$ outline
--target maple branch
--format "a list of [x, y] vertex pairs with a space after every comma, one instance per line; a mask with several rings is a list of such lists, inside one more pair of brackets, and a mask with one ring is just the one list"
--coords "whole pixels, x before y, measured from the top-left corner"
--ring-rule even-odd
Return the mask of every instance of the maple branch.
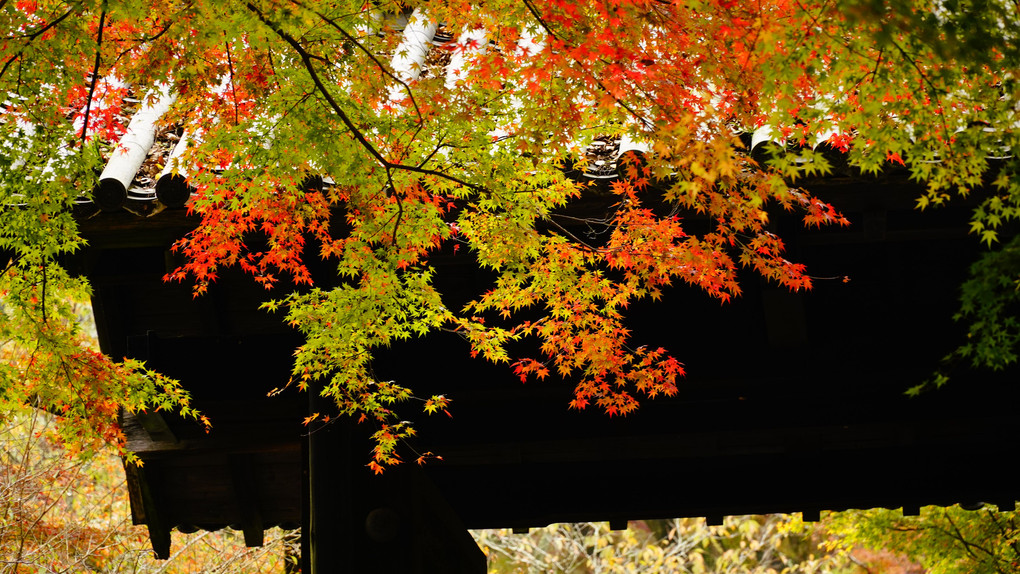
[[252, 3], [248, 3], [247, 8], [255, 14], [260, 20], [297, 52], [316, 89], [320, 92], [332, 111], [337, 115], [358, 143], [386, 170], [394, 169], [442, 178], [457, 184], [479, 192], [489, 191], [482, 186], [470, 183], [448, 173], [389, 161], [382, 154], [367, 138], [364, 134], [354, 123], [325, 86], [315, 69], [312, 60], [322, 58], [309, 53], [295, 38], [271, 21]]
[[47, 311], [46, 299], [47, 283], [47, 265], [43, 263], [42, 267], [42, 291], [41, 295], [42, 317], [42, 321], [44, 325], [48, 322]]
[[394, 224], [392, 235], [392, 244], [399, 252], [398, 233], [403, 215], [403, 207], [401, 198], [399, 194], [395, 192], [394, 195], [398, 210]]
[[[997, 516], [998, 513], [985, 508], [987, 517], [991, 520], [994, 525], [999, 532], [1003, 539], [1007, 539], [1010, 537], [1010, 533], [1000, 521]], [[1016, 552], [1018, 547], [1015, 539], [1011, 544], [1010, 542], [1010, 547]]]
[[995, 570], [1001, 574], [1005, 574], [1005, 571], [998, 565], [998, 561], [994, 553], [978, 544], [967, 540], [953, 520], [951, 516], [947, 511], [943, 511], [945, 517], [954, 531], [952, 533], [945, 529], [940, 529], [951, 538], [954, 538], [962, 544], [967, 553], [980, 563], [981, 559], [973, 549], [976, 549], [988, 555], [995, 565]]
[[[939, 92], [937, 88], [917, 62], [910, 54], [894, 40], [890, 39], [890, 42], [912, 66], [915, 69], [922, 80], [928, 87], [930, 93], [939, 109], [943, 109]], [[946, 122], [944, 112], [939, 114], [942, 127], [943, 135], [947, 144], [951, 141], [951, 136]], [[946, 152], [951, 153], [952, 149], [950, 146]]]
[[[827, 10], [832, 1], [828, 1], [818, 7], [818, 13], [811, 16], [810, 19], [814, 29], [819, 31], [827, 37], [835, 42], [839, 43], [850, 53], [858, 56], [866, 60], [870, 60], [870, 56], [853, 48], [850, 42], [845, 38], [835, 36], [829, 32], [821, 19], [821, 15]], [[856, 83], [855, 87], [859, 85], [869, 75], [873, 77], [876, 75], [884, 53], [884, 47], [879, 49], [879, 56], [874, 71], [870, 74], [866, 74], [862, 77], [861, 81]], [[811, 12], [800, 0], [796, 0], [796, 4], [801, 11], [810, 14]], [[800, 38], [802, 43], [807, 36], [806, 31]]]
[[[178, 15], [193, 6], [193, 2], [188, 2], [185, 6], [172, 15], [168, 17], [169, 23], [153, 35], [147, 37], [143, 35], [137, 39], [133, 40], [134, 43], [140, 45], [150, 43], [157, 40], [172, 28], [180, 19]], [[114, 59], [114, 63], [119, 62], [121, 58], [136, 48], [138, 46], [134, 46], [121, 51]]]
[[24, 50], [22, 50], [9, 57], [2, 67], [0, 67], [0, 79], [6, 73], [9, 67], [14, 61], [18, 59], [21, 54]]
[[[834, 41], [840, 41], [842, 38], [838, 38], [827, 32], [824, 22], [821, 19], [822, 14], [827, 11], [831, 4], [835, 4], [833, 0], [828, 0], [819, 6], [816, 14], [812, 14], [812, 11], [799, 0], [796, 0], [796, 4], [800, 11], [808, 15], [813, 25], [811, 29], [820, 31]], [[801, 35], [798, 45], [802, 44], [804, 40], [808, 37], [808, 29], [805, 29]], [[844, 42], [844, 46], [850, 48], [849, 44]]]
[[397, 190], [395, 183], [392, 179], [392, 175], [391, 171], [388, 167], [386, 170], [386, 175], [388, 182], [388, 189], [392, 190], [397, 206], [398, 211], [395, 217], [395, 221], [392, 236], [392, 245], [399, 250], [399, 246], [397, 236], [403, 215], [403, 207], [401, 197]]
[[338, 104], [322, 82], [312, 63], [312, 59], [317, 58], [306, 50], [295, 38], [271, 21], [252, 3], [248, 3], [247, 8], [254, 13], [266, 25], [297, 52], [316, 87], [326, 100], [329, 105], [338, 116], [343, 124], [350, 130], [353, 136], [369, 154], [373, 156], [380, 165], [386, 167], [389, 163], [386, 159], [365, 136]]
[[612, 227], [611, 220], [610, 218], [581, 217], [571, 216], [566, 214], [556, 213], [551, 213], [549, 217], [557, 217], [562, 219], [585, 224], [590, 225], [597, 223], [605, 227]]
[[[416, 116], [416, 128], [413, 133], [409, 137], [408, 143], [405, 149], [410, 150], [410, 144], [415, 141], [425, 126], [424, 118], [410, 85], [398, 76], [389, 71], [385, 64], [378, 59], [376, 55], [362, 45], [355, 37], [322, 13], [313, 10], [313, 12], [332, 27], [339, 31], [344, 38], [365, 54], [375, 65], [380, 70], [384, 76], [388, 77], [401, 86], [406, 93]], [[295, 3], [302, 5], [296, 0]]]
[[177, 11], [172, 17], [168, 18], [169, 23], [158, 32], [152, 36], [139, 38], [136, 42], [141, 44], [152, 42], [158, 39], [168, 31], [172, 26], [178, 22], [177, 15], [193, 6], [193, 2], [188, 2], [182, 9]]
[[1009, 518], [1009, 522], [1008, 529], [1000, 520], [1000, 513], [991, 511], [992, 510], [986, 508], [986, 514], [994, 523], [999, 530], [1004, 540], [1012, 538], [1012, 541], [1009, 545], [1015, 555], [1020, 555], [1020, 542], [1015, 537], [1011, 537], [1010, 533], [1016, 530], [1012, 515]]
[[434, 150], [433, 150], [419, 163], [417, 167], [422, 167], [428, 163], [442, 148], [447, 147], [453, 147], [443, 142], [445, 138], [448, 134], [448, 131], [437, 138], [439, 143], [436, 146]]
[[[39, 30], [32, 33], [21, 36], [20, 39], [27, 39], [28, 41], [22, 48], [8, 59], [0, 70], [0, 78], [2, 78], [7, 71], [11, 63], [19, 58], [27, 48], [29, 44], [37, 38], [60, 23], [76, 11], [72, 8], [62, 15], [45, 25]], [[15, 36], [10, 36], [3, 39], [10, 40], [19, 38]]]
[[225, 42], [225, 48], [227, 59], [229, 73], [231, 92], [233, 103], [234, 116], [235, 126], [239, 125], [239, 117], [238, 102], [236, 90], [235, 72], [232, 59], [229, 42]]
[[77, 386], [74, 384], [75, 378], [72, 374], [67, 364], [67, 357], [61, 357], [60, 366], [63, 371], [68, 385], [80, 402], [83, 416], [87, 416], [87, 401], [83, 395], [81, 386]]
[[27, 39], [31, 41], [37, 38], [52, 28], [71, 15], [75, 10], [72, 8], [62, 15], [55, 19], [36, 31], [18, 36], [8, 36], [2, 39], [10, 40], [17, 39]]
[[550, 217], [545, 217], [544, 220], [559, 230], [579, 245], [583, 249], [585, 249], [593, 253], [597, 253], [599, 250], [593, 246], [584, 241], [579, 238], [566, 228], [554, 220]]
[[309, 10], [315, 14], [324, 22], [339, 32], [343, 37], [366, 55], [375, 65], [381, 73], [402, 86], [407, 93], [415, 112], [419, 119], [418, 124], [422, 124], [422, 115], [409, 85], [389, 70], [384, 63], [379, 60], [376, 55], [366, 48], [351, 34], [333, 20], [317, 10], [306, 8], [299, 0], [294, 0], [295, 4]]
[[[885, 53], [885, 48], [883, 47], [879, 49], [878, 57], [877, 57], [875, 62], [875, 66], [870, 74], [871, 78], [876, 78], [879, 69], [882, 63]], [[855, 84], [855, 88], [863, 82], [867, 75], [862, 77], [861, 81]]]
[[[631, 115], [636, 121], [642, 125], [649, 125], [650, 122], [630, 106], [615, 95], [602, 81], [593, 71], [588, 71], [593, 81], [619, 105]], [[541, 27], [551, 36], [565, 45], [567, 44], [564, 39], [557, 35], [543, 18], [534, 4], [532, 0], [524, 0], [524, 4], [532, 15], [538, 22]], [[585, 69], [584, 64], [574, 56], [570, 50], [566, 50], [572, 60], [583, 70]]]
[[[269, 68], [272, 73], [274, 83], [277, 91], [283, 88], [282, 87], [278, 79], [279, 76], [277, 72], [276, 66], [274, 62], [272, 49], [268, 46], [266, 48], [266, 57], [268, 62]], [[310, 94], [305, 94], [301, 100], [302, 102], [310, 96]]]
[[101, 9], [98, 27], [96, 54], [84, 113], [81, 140], [81, 147], [84, 148], [86, 142], [89, 117], [94, 93], [99, 77], [99, 70], [101, 62], [101, 52], [103, 32], [106, 14], [106, 5], [104, 3]]

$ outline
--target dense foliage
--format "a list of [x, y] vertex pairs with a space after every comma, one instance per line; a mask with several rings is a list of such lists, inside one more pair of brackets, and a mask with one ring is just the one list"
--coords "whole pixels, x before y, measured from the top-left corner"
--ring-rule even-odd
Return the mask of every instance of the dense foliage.
[[707, 525], [704, 519], [686, 519], [631, 521], [625, 530], [612, 531], [607, 523], [558, 524], [521, 534], [492, 530], [474, 532], [475, 539], [489, 557], [489, 573], [529, 573], [560, 572], [566, 574], [687, 572], [692, 574], [713, 573], [771, 574], [775, 573], [804, 574], [848, 574], [856, 571], [847, 552], [825, 550], [819, 544], [821, 532], [791, 515], [729, 516], [720, 525]]
[[505, 531], [476, 531], [475, 538], [489, 557], [489, 573], [533, 573], [545, 572], [584, 573], [643, 572], [814, 573], [955, 574], [1016, 572], [1020, 564], [1016, 511], [977, 503], [967, 507], [924, 507], [918, 516], [906, 516], [898, 509], [850, 510], [830, 513], [819, 523], [804, 523], [798, 515], [732, 516], [719, 525], [709, 526], [701, 519], [632, 521], [625, 530], [612, 531], [607, 523], [557, 524], [521, 535]]
[[[280, 310], [308, 339], [295, 355], [294, 380], [333, 398], [343, 413], [368, 418], [378, 426], [374, 468], [396, 462], [395, 441], [414, 431], [391, 409], [413, 392], [401, 382], [375, 381], [370, 366], [373, 348], [442, 328], [460, 333], [481, 358], [509, 364], [523, 378], [557, 374], [575, 385], [574, 408], [594, 405], [613, 416], [637, 409], [637, 397], [674, 394], [682, 364], [665, 349], [630, 343], [623, 311], [636, 299], [659, 296], [664, 285], [684, 281], [724, 301], [740, 293], [736, 270], [743, 266], [793, 290], [809, 289], [812, 281], [802, 265], [785, 259], [783, 240], [768, 229], [770, 209], [798, 210], [807, 225], [847, 223], [830, 205], [795, 186], [800, 175], [826, 172], [832, 150], [866, 173], [901, 164], [928, 186], [918, 206], [933, 207], [991, 181], [978, 201], [971, 230], [991, 245], [1019, 212], [1016, 70], [1020, 69], [1017, 7], [1003, 0], [806, 2], [498, 0], [415, 3], [254, 0], [0, 1], [0, 247], [3, 251], [0, 398], [4, 406], [34, 404], [67, 417], [71, 436], [116, 441], [115, 408], [189, 408], [187, 395], [175, 382], [85, 349], [63, 295], [83, 296], [88, 287], [55, 264], [61, 254], [83, 248], [70, 207], [91, 196], [98, 170], [117, 146], [133, 99], [177, 98], [160, 124], [184, 130], [192, 146], [170, 166], [198, 190], [187, 208], [202, 218], [200, 226], [175, 246], [188, 259], [166, 279], [191, 282], [199, 295], [225, 266], [240, 266], [269, 289], [267, 308]], [[975, 325], [963, 355], [998, 366], [1013, 359], [1019, 326], [1000, 306], [1015, 295], [1016, 265], [1008, 249], [975, 270], [997, 277], [969, 288], [963, 312]], [[608, 139], [641, 150], [620, 157], [607, 217], [588, 221], [596, 235], [579, 237], [561, 208], [596, 187], [566, 172], [589, 169], [591, 147]], [[496, 275], [492, 288], [461, 308], [448, 308], [433, 284], [432, 255], [455, 244]], [[315, 282], [306, 264], [309, 257], [330, 260], [337, 274], [328, 282]], [[430, 30], [439, 22], [450, 42], [416, 42], [400, 30]], [[712, 229], [693, 234], [680, 216], [694, 211], [708, 216]], [[525, 338], [537, 341], [538, 356], [513, 356], [507, 345]], [[751, 158], [747, 133], [769, 148], [767, 162]], [[447, 409], [444, 396], [424, 398], [430, 412]]]
[[826, 519], [825, 528], [836, 536], [828, 544], [830, 548], [857, 546], [884, 550], [906, 556], [922, 566], [932, 574], [948, 574], [980, 572], [1001, 573], [1016, 572], [1020, 565], [1020, 535], [1015, 508], [997, 508], [992, 505], [978, 503], [966, 510], [959, 505], [944, 508], [932, 506], [923, 508], [918, 516], [903, 516], [899, 510], [877, 509], [836, 513]]

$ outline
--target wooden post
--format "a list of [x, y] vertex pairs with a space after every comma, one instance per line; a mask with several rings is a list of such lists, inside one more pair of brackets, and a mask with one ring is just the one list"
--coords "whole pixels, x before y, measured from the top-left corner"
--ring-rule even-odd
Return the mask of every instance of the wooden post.
[[[365, 561], [360, 548], [364, 543], [363, 528], [358, 528], [359, 501], [364, 495], [362, 481], [356, 480], [356, 469], [353, 462], [357, 457], [352, 451], [353, 430], [351, 421], [336, 418], [333, 423], [309, 427], [308, 444], [308, 514], [307, 543], [309, 572], [313, 574], [372, 571], [364, 569]], [[317, 387], [309, 387], [309, 413], [329, 413], [335, 408], [330, 399], [321, 396]]]
[[[408, 464], [389, 469], [382, 475], [373, 475], [366, 465], [369, 454], [368, 433], [352, 421], [343, 419], [311, 430], [308, 442], [308, 525], [303, 535], [307, 537], [308, 557], [305, 561], [311, 574], [355, 572], [359, 573], [484, 574], [486, 567], [485, 557], [431, 481], [416, 465]], [[329, 412], [329, 404], [314, 391], [310, 391], [311, 412]]]
[[128, 483], [134, 485], [138, 490], [137, 494], [132, 499], [138, 498], [141, 508], [133, 508], [133, 517], [138, 521], [135, 523], [145, 523], [149, 532], [150, 540], [156, 559], [165, 560], [170, 557], [171, 539], [171, 527], [167, 522], [163, 506], [159, 500], [146, 472], [142, 467], [126, 463], [125, 469], [128, 479]]

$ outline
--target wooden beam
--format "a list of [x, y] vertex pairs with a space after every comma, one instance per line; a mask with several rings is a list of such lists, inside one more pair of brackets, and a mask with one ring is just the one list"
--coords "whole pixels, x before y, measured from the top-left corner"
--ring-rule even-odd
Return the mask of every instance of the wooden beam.
[[174, 444], [179, 442], [179, 440], [167, 423], [165, 419], [159, 413], [151, 412], [140, 412], [133, 415], [125, 414], [125, 416], [134, 416], [149, 436], [152, 442], [157, 443], [169, 443]]

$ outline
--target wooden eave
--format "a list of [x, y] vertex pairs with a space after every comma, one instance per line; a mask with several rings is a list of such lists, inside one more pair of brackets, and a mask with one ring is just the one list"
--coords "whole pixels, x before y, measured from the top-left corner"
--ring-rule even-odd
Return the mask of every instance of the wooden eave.
[[[957, 289], [980, 246], [965, 233], [969, 212], [966, 204], [919, 216], [912, 206], [918, 187], [903, 177], [882, 179], [839, 177], [811, 182], [812, 189], [841, 208], [855, 224], [850, 229], [803, 229], [797, 218], [776, 212], [774, 222], [793, 259], [807, 263], [816, 275], [850, 278], [819, 281], [811, 292], [794, 294], [747, 276], [743, 296], [725, 306], [686, 286], [672, 289], [661, 304], [641, 302], [630, 308], [635, 344], [665, 345], [688, 365], [679, 396], [646, 401], [638, 412], [621, 419], [567, 410], [571, 384], [551, 381], [520, 384], [507, 368], [469, 360], [464, 342], [440, 335], [393, 346], [374, 360], [378, 376], [406, 381], [420, 394], [444, 393], [453, 400], [453, 417], [422, 418], [416, 449], [442, 455], [424, 468], [466, 527], [531, 527], [557, 521], [785, 512], [879, 506], [907, 508], [979, 500], [1010, 507], [1019, 494], [1012, 478], [986, 463], [1020, 446], [1020, 434], [1007, 410], [993, 407], [1017, 402], [1015, 374], [956, 369], [950, 387], [909, 400], [902, 391], [928, 377], [963, 334], [952, 321]], [[145, 358], [195, 391], [197, 406], [212, 416], [213, 431], [204, 436], [192, 422], [166, 418], [166, 430], [152, 431], [126, 416], [124, 428], [150, 479], [128, 475], [137, 492], [144, 483], [156, 502], [157, 531], [236, 525], [255, 543], [257, 527], [300, 524], [305, 398], [289, 391], [270, 399], [265, 392], [285, 384], [291, 353], [300, 340], [276, 318], [256, 309], [263, 291], [248, 278], [228, 271], [207, 296], [193, 299], [188, 286], [162, 283], [171, 237], [194, 223], [180, 212], [168, 210], [150, 218], [105, 212], [81, 224], [89, 246], [77, 261], [93, 283], [103, 349]], [[438, 284], [455, 299], [479, 290], [486, 275], [474, 272], [469, 255], [440, 257]], [[144, 495], [132, 497], [137, 521], [152, 521]]]

